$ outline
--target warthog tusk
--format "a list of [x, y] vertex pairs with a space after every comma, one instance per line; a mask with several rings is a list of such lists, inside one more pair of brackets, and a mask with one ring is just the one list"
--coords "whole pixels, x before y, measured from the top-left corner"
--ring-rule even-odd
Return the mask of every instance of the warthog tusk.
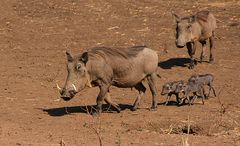
[[61, 92], [63, 90], [58, 86], [60, 85], [56, 84], [58, 90]]
[[77, 91], [77, 89], [75, 85], [73, 83], [72, 85], [75, 91]]
[[87, 86], [91, 88], [92, 88], [91, 82], [88, 80], [87, 82]]
[[87, 75], [87, 81], [86, 85], [91, 88], [92, 88], [91, 81], [90, 82], [90, 77], [91, 76]]

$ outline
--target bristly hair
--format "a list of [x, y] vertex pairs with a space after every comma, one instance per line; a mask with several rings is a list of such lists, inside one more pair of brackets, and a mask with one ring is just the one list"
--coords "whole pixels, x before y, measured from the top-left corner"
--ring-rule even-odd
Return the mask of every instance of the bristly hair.
[[196, 14], [196, 18], [199, 20], [205, 21], [206, 22], [208, 18], [208, 16], [210, 12], [208, 11], [201, 11], [197, 13]]
[[193, 23], [199, 20], [202, 21], [207, 22], [208, 16], [210, 12], [208, 11], [199, 11], [201, 12], [197, 12], [195, 15], [183, 17], [181, 20], [186, 20], [190, 23]]
[[89, 53], [93, 54], [97, 54], [105, 58], [106, 57], [114, 58], [119, 57], [127, 59], [129, 59], [137, 56], [137, 54], [143, 50], [143, 49], [147, 47], [145, 46], [132, 46], [134, 47], [126, 48], [113, 48], [103, 47], [99, 47], [93, 48], [88, 50]]

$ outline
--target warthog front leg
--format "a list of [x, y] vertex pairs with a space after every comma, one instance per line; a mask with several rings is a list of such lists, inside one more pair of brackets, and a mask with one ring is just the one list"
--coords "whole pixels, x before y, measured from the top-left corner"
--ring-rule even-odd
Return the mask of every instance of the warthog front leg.
[[179, 94], [177, 93], [175, 94], [177, 103], [179, 105], [180, 102], [179, 98]]
[[192, 104], [190, 98], [189, 94], [188, 96], [187, 94], [186, 98], [188, 101], [188, 105], [190, 106]]
[[98, 95], [97, 99], [96, 103], [97, 101], [97, 112], [96, 110], [97, 114], [100, 114], [102, 111], [102, 106], [104, 99], [105, 96], [106, 98], [106, 95], [109, 90], [109, 87], [111, 87], [107, 85], [103, 85], [99, 87], [100, 89], [99, 95]]
[[183, 105], [184, 104], [186, 99], [188, 100], [189, 105], [191, 105], [190, 97], [189, 94], [190, 94], [189, 91], [185, 91], [187, 92], [184, 92], [184, 95], [179, 104], [179, 105]]
[[197, 92], [192, 93], [194, 94], [194, 96], [191, 102], [191, 104], [192, 106], [195, 100], [198, 96], [197, 93], [199, 93], [201, 98], [202, 98], [202, 104], [204, 104], [204, 91], [203, 87]]
[[170, 99], [172, 94], [168, 94], [165, 102], [165, 105], [167, 105]]
[[[167, 105], [172, 95], [173, 94], [168, 94], [166, 100], [165, 105]], [[175, 93], [174, 95], [176, 96], [176, 101], [179, 106], [180, 101], [179, 98], [179, 94]]]
[[196, 43], [194, 42], [190, 43], [185, 44], [187, 45], [188, 53], [190, 57], [191, 61], [190, 62], [189, 69], [193, 69], [195, 64], [197, 64], [197, 62], [194, 57], [196, 49]]
[[194, 93], [193, 97], [191, 101], [189, 101], [189, 105], [193, 105], [194, 102], [197, 97], [197, 94]]
[[188, 100], [189, 106], [191, 104], [190, 101], [190, 97], [188, 95], [184, 95], [183, 99], [182, 97], [181, 100], [179, 103], [179, 105], [181, 105], [185, 104], [185, 100]]
[[136, 99], [131, 110], [133, 111], [137, 110], [137, 109], [140, 104], [141, 98], [144, 93], [145, 93], [146, 89], [142, 83], [138, 83], [135, 87], [135, 89], [139, 91], [139, 94]]
[[112, 106], [116, 109], [119, 114], [121, 110], [118, 104], [117, 104], [111, 100], [111, 97], [109, 92], [107, 92], [105, 98], [104, 99], [106, 103]]

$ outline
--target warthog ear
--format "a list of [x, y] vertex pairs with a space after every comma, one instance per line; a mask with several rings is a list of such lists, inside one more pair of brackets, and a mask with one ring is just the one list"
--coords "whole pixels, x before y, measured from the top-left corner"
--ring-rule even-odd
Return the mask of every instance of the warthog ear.
[[74, 61], [73, 60], [73, 56], [70, 54], [72, 53], [70, 53], [67, 51], [66, 50], [67, 60], [70, 62]]
[[85, 63], [86, 64], [88, 60], [88, 52], [84, 52], [81, 57], [80, 60], [81, 61]]
[[172, 12], [171, 12], [173, 16], [175, 19], [176, 23], [180, 22], [180, 17], [176, 14]]

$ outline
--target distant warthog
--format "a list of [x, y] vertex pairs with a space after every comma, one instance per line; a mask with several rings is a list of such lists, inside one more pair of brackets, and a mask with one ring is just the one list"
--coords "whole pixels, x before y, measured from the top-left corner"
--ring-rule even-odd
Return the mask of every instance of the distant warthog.
[[179, 81], [168, 82], [163, 85], [161, 95], [166, 95], [167, 93], [167, 97], [166, 100], [165, 105], [167, 105], [172, 95], [175, 95], [176, 96], [176, 100], [179, 105], [179, 93], [181, 93], [176, 91], [178, 84], [184, 84], [185, 81], [181, 80]]
[[208, 11], [201, 11], [195, 14], [196, 15], [180, 18], [178, 15], [174, 14], [176, 22], [176, 46], [179, 48], [183, 48], [186, 44], [188, 51], [188, 53], [191, 59], [191, 62], [189, 67], [190, 69], [194, 68], [194, 64], [196, 63], [196, 59], [195, 61], [194, 56], [196, 49], [196, 42], [199, 41], [202, 45], [202, 50], [200, 58], [200, 62], [202, 62], [204, 55], [206, 44], [208, 39], [209, 39], [210, 45], [210, 58], [209, 62], [211, 63], [214, 61], [213, 52], [213, 40], [214, 32], [217, 26], [216, 24], [216, 20], [212, 13]]
[[151, 109], [154, 110], [157, 108], [157, 100], [156, 98], [157, 92], [155, 84], [157, 76], [158, 60], [158, 56], [156, 52], [150, 49], [145, 46], [134, 46], [136, 47], [124, 48], [109, 48], [103, 47], [93, 48], [86, 51], [81, 54], [74, 56], [67, 52], [66, 51], [68, 63], [67, 66], [68, 75], [65, 84], [63, 88], [58, 87], [61, 95], [61, 98], [67, 101], [74, 97], [74, 95], [82, 90], [87, 86], [97, 86], [101, 89], [97, 97], [97, 112], [100, 113], [102, 112], [102, 105], [104, 100], [109, 104], [116, 108], [119, 113], [120, 109], [117, 103], [112, 102], [109, 93], [109, 89], [111, 85], [122, 88], [131, 88], [133, 87], [139, 91], [139, 95], [134, 102], [132, 110], [136, 110], [140, 102], [141, 97], [147, 89], [143, 85], [142, 81], [146, 79], [150, 88], [152, 95], [152, 104]]

